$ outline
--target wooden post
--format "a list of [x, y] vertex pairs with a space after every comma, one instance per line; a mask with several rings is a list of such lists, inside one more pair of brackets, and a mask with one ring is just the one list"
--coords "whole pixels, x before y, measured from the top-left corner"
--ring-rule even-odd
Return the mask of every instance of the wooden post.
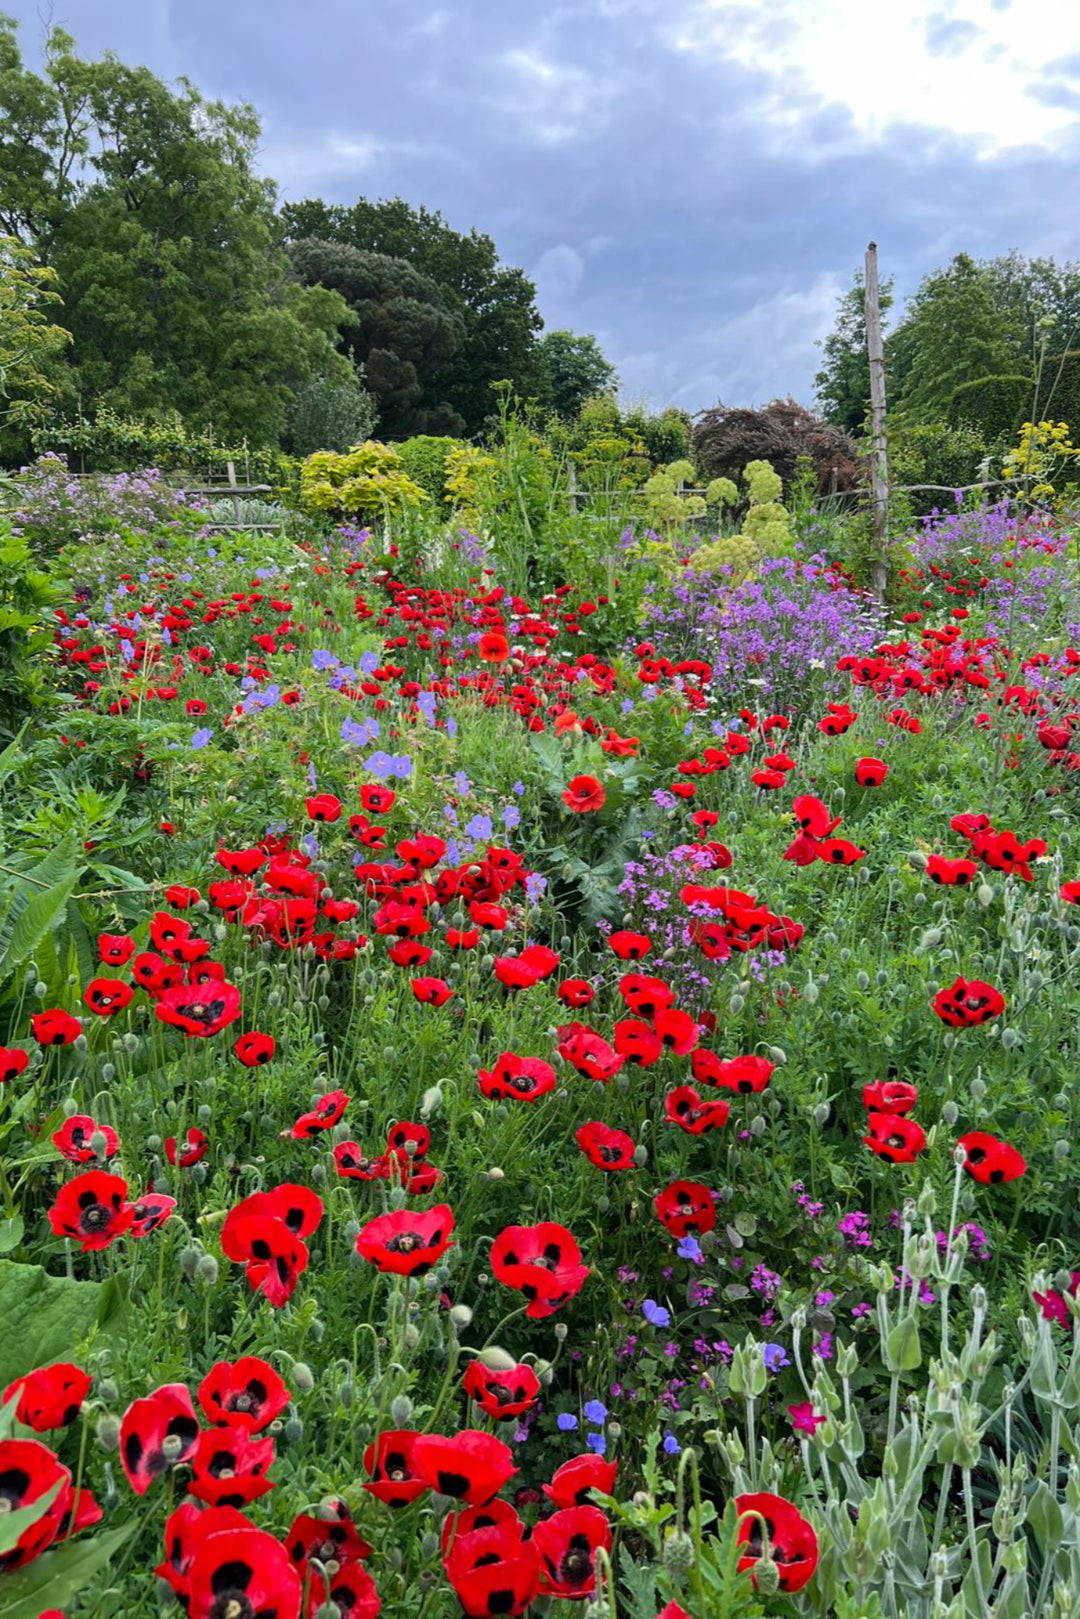
[[886, 407], [884, 345], [882, 332], [876, 242], [868, 245], [865, 260], [865, 318], [871, 397], [871, 480], [875, 558], [872, 568], [872, 586], [875, 598], [884, 601], [887, 578], [888, 532], [888, 473], [885, 416]]
[[[238, 488], [234, 462], [230, 459], [227, 463], [228, 484], [230, 489]], [[239, 528], [241, 524], [241, 507], [239, 495], [237, 494], [232, 497], [235, 527]]]

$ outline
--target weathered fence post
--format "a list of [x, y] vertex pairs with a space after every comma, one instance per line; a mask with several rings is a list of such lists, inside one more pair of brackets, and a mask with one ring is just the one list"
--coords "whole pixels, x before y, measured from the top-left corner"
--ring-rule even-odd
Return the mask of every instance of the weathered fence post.
[[882, 332], [876, 242], [868, 245], [865, 260], [865, 320], [869, 368], [871, 407], [871, 483], [875, 553], [872, 569], [872, 586], [876, 599], [883, 601], [886, 593], [888, 538], [888, 473], [885, 416], [886, 405], [884, 347]]

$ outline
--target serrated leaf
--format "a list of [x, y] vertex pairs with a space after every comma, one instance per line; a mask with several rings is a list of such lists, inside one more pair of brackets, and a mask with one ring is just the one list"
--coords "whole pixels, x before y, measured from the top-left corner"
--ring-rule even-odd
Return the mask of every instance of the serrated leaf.
[[130, 1523], [87, 1540], [70, 1540], [40, 1556], [24, 1568], [5, 1574], [0, 1589], [0, 1619], [39, 1619], [40, 1614], [49, 1609], [62, 1609], [106, 1567], [114, 1554], [134, 1534], [137, 1524]]
[[79, 874], [73, 863], [69, 863], [64, 875], [52, 886], [33, 895], [15, 918], [0, 953], [0, 978], [9, 978], [35, 951], [62, 914], [73, 891]]

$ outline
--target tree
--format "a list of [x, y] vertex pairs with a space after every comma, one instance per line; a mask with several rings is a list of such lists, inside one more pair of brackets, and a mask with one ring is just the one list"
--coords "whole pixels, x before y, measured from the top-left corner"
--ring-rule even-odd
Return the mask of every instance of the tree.
[[695, 457], [707, 479], [739, 477], [750, 461], [766, 460], [787, 486], [795, 478], [800, 458], [811, 460], [821, 491], [853, 489], [860, 480], [860, 469], [856, 447], [842, 430], [818, 418], [792, 399], [776, 400], [760, 410], [725, 407], [720, 403], [695, 418], [693, 438]]
[[298, 285], [278, 242], [274, 185], [252, 173], [260, 126], [252, 109], [207, 101], [186, 81], [175, 92], [145, 68], [128, 68], [109, 53], [97, 63], [81, 60], [69, 35], [55, 28], [48, 37], [41, 76], [23, 66], [13, 21], [0, 18], [0, 225], [56, 268], [73, 335], [71, 392], [102, 399], [120, 412], [149, 414], [177, 410], [189, 425], [265, 445], [279, 440], [293, 395], [313, 378], [346, 379], [350, 370], [334, 345], [346, 307], [333, 291]]
[[61, 300], [55, 289], [56, 272], [34, 263], [32, 253], [13, 237], [0, 237], [0, 423], [25, 429], [43, 416], [58, 391], [56, 380], [59, 358], [70, 341], [70, 333], [51, 319]]
[[348, 312], [340, 334], [340, 348], [363, 366], [366, 383], [378, 403], [381, 432], [390, 439], [404, 438], [415, 432], [461, 433], [465, 423], [446, 400], [433, 400], [433, 379], [460, 348], [465, 336], [463, 316], [449, 307], [438, 285], [401, 258], [360, 250], [333, 240], [304, 239], [291, 244], [288, 252], [297, 275], [308, 285], [331, 289], [345, 300]]
[[585, 400], [595, 395], [614, 393], [618, 387], [618, 377], [614, 366], [605, 358], [595, 337], [589, 333], [579, 335], [563, 328], [547, 332], [539, 343], [540, 385], [540, 403], [564, 421], [571, 421], [577, 416]]
[[[820, 344], [823, 355], [822, 369], [815, 376], [815, 397], [825, 419], [849, 434], [862, 434], [870, 399], [869, 367], [865, 323], [865, 287], [862, 273], [858, 271], [851, 288], [838, 299], [835, 328]], [[883, 315], [893, 305], [892, 281], [885, 281], [880, 288], [880, 302]]]
[[912, 425], [946, 421], [954, 389], [965, 382], [1012, 371], [1022, 336], [1017, 319], [995, 303], [993, 278], [967, 254], [957, 254], [948, 267], [925, 278], [907, 305], [904, 316], [887, 340], [886, 351], [890, 385], [890, 407], [899, 421]]
[[282, 206], [281, 221], [287, 238], [294, 241], [311, 237], [338, 242], [365, 251], [402, 259], [441, 288], [448, 308], [461, 314], [465, 335], [459, 348], [422, 384], [419, 407], [437, 408], [444, 402], [462, 417], [467, 434], [477, 433], [496, 410], [491, 384], [508, 379], [521, 397], [535, 396], [540, 383], [537, 334], [543, 324], [535, 302], [536, 288], [521, 269], [501, 264], [492, 238], [473, 229], [467, 235], [453, 230], [437, 212], [412, 207], [400, 198], [371, 201], [362, 197], [350, 208], [313, 199]]

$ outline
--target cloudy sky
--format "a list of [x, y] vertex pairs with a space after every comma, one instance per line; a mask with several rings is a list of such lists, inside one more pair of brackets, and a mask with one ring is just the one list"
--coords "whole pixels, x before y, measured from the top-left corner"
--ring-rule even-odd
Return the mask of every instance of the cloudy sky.
[[[263, 118], [263, 166], [288, 198], [398, 195], [440, 210], [451, 225], [490, 232], [504, 257], [535, 277], [546, 324], [594, 332], [619, 369], [625, 395], [696, 409], [715, 402], [761, 403], [780, 393], [810, 399], [819, 340], [871, 237], [902, 295], [961, 248], [982, 256], [1010, 250], [1080, 259], [1076, 177], [1080, 146], [1080, 5], [1077, 0], [630, 0], [52, 0], [51, 13], [90, 55], [109, 48], [170, 78], [186, 74], [205, 94], [253, 102]], [[35, 57], [41, 36], [41, 0], [3, 0], [23, 24], [24, 50]]]

